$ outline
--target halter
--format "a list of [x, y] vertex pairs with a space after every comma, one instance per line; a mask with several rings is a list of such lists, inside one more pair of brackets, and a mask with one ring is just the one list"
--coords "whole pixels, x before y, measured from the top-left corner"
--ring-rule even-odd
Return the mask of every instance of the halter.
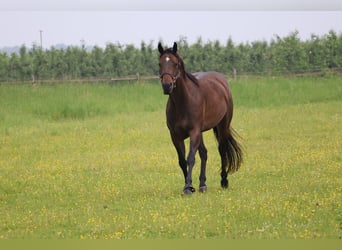
[[176, 82], [179, 77], [180, 77], [181, 73], [180, 69], [178, 73], [176, 76], [174, 76], [171, 74], [167, 72], [163, 73], [160, 75], [160, 79], [162, 80], [164, 75], [169, 75], [172, 79], [172, 88], [176, 88]]
[[176, 81], [180, 78], [181, 74], [181, 70], [179, 68], [179, 64], [180, 66], [179, 60], [177, 64], [178, 68], [178, 74], [175, 76], [170, 73], [167, 72], [160, 74], [160, 80], [161, 78], [161, 82], [162, 80], [165, 75], [169, 75], [172, 79], [172, 88], [176, 88]]

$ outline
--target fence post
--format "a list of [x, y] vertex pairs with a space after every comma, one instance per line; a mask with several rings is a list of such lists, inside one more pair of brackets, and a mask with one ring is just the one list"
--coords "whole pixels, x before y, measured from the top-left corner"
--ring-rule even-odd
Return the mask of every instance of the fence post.
[[235, 81], [237, 78], [237, 72], [235, 68], [233, 68], [233, 75]]

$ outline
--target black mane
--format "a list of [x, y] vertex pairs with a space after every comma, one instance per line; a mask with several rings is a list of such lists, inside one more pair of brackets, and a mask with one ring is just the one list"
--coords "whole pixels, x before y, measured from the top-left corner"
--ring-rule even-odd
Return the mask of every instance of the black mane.
[[198, 85], [198, 79], [193, 75], [191, 73], [185, 72], [185, 73], [190, 80], [197, 85]]
[[178, 59], [180, 63], [180, 67], [181, 73], [182, 71], [185, 75], [187, 77], [194, 83], [198, 86], [198, 79], [193, 75], [185, 70], [185, 66], [183, 61], [178, 54], [179, 53], [175, 53], [172, 48], [169, 48], [165, 50], [164, 53], [170, 53], [176, 56]]

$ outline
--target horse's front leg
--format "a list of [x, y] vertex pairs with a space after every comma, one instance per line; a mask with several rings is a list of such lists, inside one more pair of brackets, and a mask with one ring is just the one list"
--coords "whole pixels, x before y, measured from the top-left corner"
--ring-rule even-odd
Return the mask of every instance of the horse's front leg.
[[190, 134], [190, 145], [188, 157], [187, 159], [188, 169], [185, 186], [183, 190], [183, 193], [186, 194], [191, 194], [196, 191], [195, 190], [193, 187], [192, 182], [192, 172], [195, 162], [195, 156], [199, 146], [202, 140], [202, 135], [200, 131], [195, 131]]
[[181, 169], [183, 173], [185, 181], [186, 183], [187, 171], [187, 162], [185, 158], [185, 147], [184, 140], [178, 137], [173, 133], [171, 133], [171, 138], [177, 152], [178, 158], [178, 162]]
[[206, 180], [206, 170], [207, 154], [207, 150], [205, 146], [202, 138], [201, 142], [198, 149], [201, 161], [201, 169], [199, 179], [200, 182], [199, 187], [199, 191], [201, 192], [205, 192], [207, 191]]

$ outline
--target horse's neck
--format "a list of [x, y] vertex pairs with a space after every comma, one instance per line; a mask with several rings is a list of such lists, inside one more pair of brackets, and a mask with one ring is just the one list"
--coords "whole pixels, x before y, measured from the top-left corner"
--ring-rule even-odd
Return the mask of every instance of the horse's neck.
[[185, 74], [183, 76], [179, 78], [176, 82], [176, 87], [170, 97], [174, 103], [175, 106], [180, 108], [180, 109], [184, 108], [185, 105], [190, 104], [191, 104], [191, 100], [193, 99], [193, 96], [197, 94], [197, 91], [195, 90], [196, 86]]

